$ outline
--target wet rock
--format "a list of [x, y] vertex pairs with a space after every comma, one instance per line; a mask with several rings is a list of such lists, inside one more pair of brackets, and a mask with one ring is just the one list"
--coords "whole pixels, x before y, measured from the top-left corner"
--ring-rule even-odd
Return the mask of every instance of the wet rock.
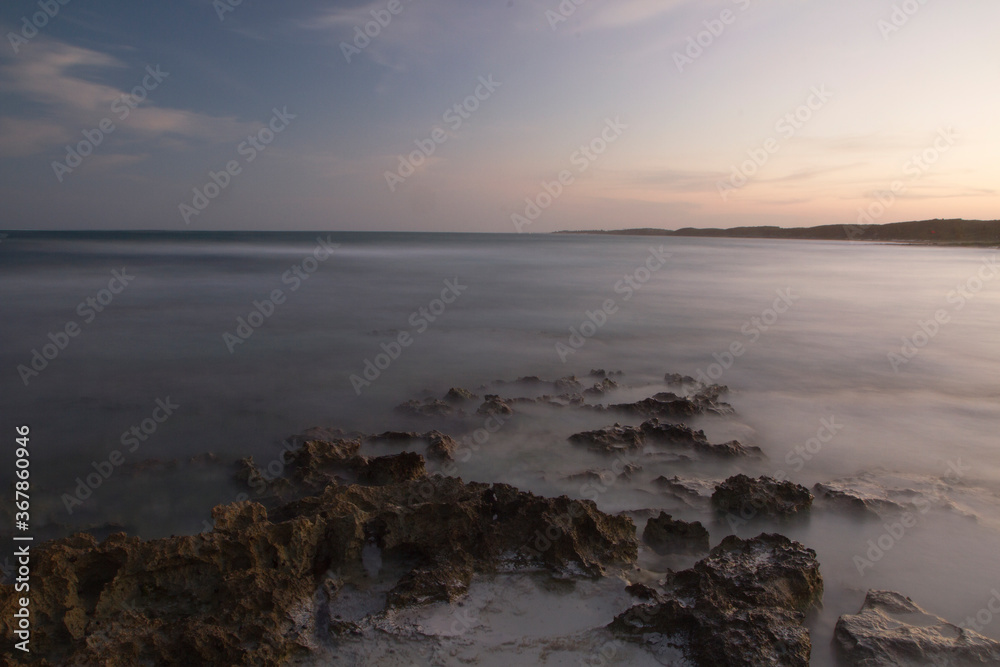
[[906, 506], [889, 498], [885, 489], [877, 484], [859, 479], [854, 480], [838, 480], [825, 483], [818, 483], [814, 485], [813, 490], [817, 499], [821, 499], [833, 505], [856, 513], [879, 517], [887, 513], [905, 511]]
[[627, 480], [631, 480], [633, 475], [642, 470], [641, 466], [634, 463], [627, 463], [610, 470], [587, 470], [579, 473], [575, 473], [567, 476], [566, 479], [572, 481], [587, 481], [597, 483], [613, 483], [619, 476]]
[[574, 376], [568, 376], [563, 378], [557, 379], [554, 383], [555, 390], [559, 392], [568, 393], [575, 393], [583, 390], [583, 384]]
[[587, 389], [582, 393], [586, 396], [602, 396], [609, 391], [619, 388], [618, 383], [608, 378], [605, 378], [600, 382]]
[[779, 481], [763, 476], [756, 479], [740, 474], [729, 478], [717, 487], [712, 496], [712, 504], [720, 512], [736, 513], [743, 517], [753, 516], [786, 517], [810, 509], [814, 497], [806, 488], [788, 481]]
[[676, 373], [667, 373], [664, 377], [665, 382], [669, 385], [695, 384], [697, 381], [693, 377]]
[[659, 601], [663, 598], [658, 591], [647, 585], [640, 583], [635, 583], [627, 586], [625, 590], [634, 597], [642, 600], [651, 601]]
[[573, 443], [587, 446], [591, 450], [607, 454], [638, 451], [642, 449], [645, 443], [645, 435], [640, 427], [624, 426], [616, 422], [613, 426], [602, 429], [574, 434], [569, 437], [569, 441]]
[[747, 457], [759, 457], [764, 455], [760, 448], [745, 446], [736, 441], [720, 444], [710, 444], [703, 431], [695, 431], [686, 426], [666, 423], [661, 423], [657, 418], [644, 422], [640, 427], [624, 426], [617, 423], [610, 427], [593, 431], [583, 432], [570, 436], [569, 440], [574, 443], [584, 445], [592, 450], [607, 454], [640, 451], [648, 445], [655, 444], [669, 447], [693, 450], [705, 456], [726, 458]]
[[486, 395], [483, 404], [477, 410], [477, 414], [482, 415], [508, 415], [513, 414], [513, 409], [502, 399], [497, 395]]
[[467, 390], [462, 388], [450, 388], [444, 397], [445, 401], [456, 403], [460, 403], [478, 398], [478, 396]]
[[845, 663], [853, 667], [894, 667], [900, 665], [966, 667], [1000, 664], [1000, 644], [971, 630], [956, 626], [926, 611], [901, 594], [888, 591], [870, 590], [858, 614], [840, 616], [835, 629], [834, 641]]
[[690, 479], [682, 479], [676, 475], [670, 478], [661, 476], [654, 479], [652, 483], [661, 489], [666, 494], [689, 505], [699, 502], [708, 502], [711, 494], [716, 484], [712, 482]]
[[660, 512], [659, 516], [649, 519], [644, 530], [642, 538], [644, 542], [660, 555], [708, 552], [710, 547], [709, 533], [700, 522], [687, 522], [674, 519], [664, 512]]
[[661, 401], [654, 398], [648, 398], [633, 403], [609, 405], [606, 410], [624, 413], [644, 419], [657, 418], [681, 418], [694, 416], [704, 411], [701, 406], [685, 398], [667, 401]]
[[440, 461], [453, 461], [455, 452], [458, 450], [458, 442], [451, 437], [437, 431], [432, 431], [424, 435], [428, 442], [427, 451], [427, 458]]
[[[350, 624], [336, 623], [337, 613], [322, 613], [317, 604], [329, 604], [329, 595], [321, 595], [332, 571], [341, 572], [347, 583], [365, 576], [364, 550], [374, 544], [382, 560], [406, 564], [408, 570], [388, 596], [390, 606], [453, 599], [467, 588], [470, 575], [519, 567], [542, 568], [558, 576], [602, 576], [608, 567], [624, 567], [636, 561], [635, 525], [629, 519], [602, 514], [593, 502], [541, 497], [505, 485], [467, 484], [455, 478], [422, 476], [422, 457], [406, 453], [372, 460], [350, 454], [338, 463], [355, 465], [379, 485], [329, 484], [320, 492], [268, 510], [259, 503], [243, 502], [214, 509], [215, 529], [198, 535], [147, 541], [116, 534], [101, 543], [83, 533], [32, 549], [32, 652], [36, 663], [77, 664], [247, 664], [275, 666], [306, 658], [324, 632], [351, 632]], [[11, 638], [15, 595], [12, 586], [0, 586], [0, 628]], [[314, 465], [337, 450], [312, 447], [295, 459]], [[1, 651], [13, 660], [10, 641]]]
[[783, 536], [763, 534], [749, 541], [729, 536], [692, 568], [673, 575], [668, 583], [672, 588], [656, 604], [638, 605], [619, 615], [609, 627], [618, 635], [628, 638], [666, 638], [673, 644], [679, 640], [688, 659], [699, 667], [808, 667], [811, 645], [808, 631], [803, 626], [805, 614], [821, 605], [823, 585], [815, 552]]

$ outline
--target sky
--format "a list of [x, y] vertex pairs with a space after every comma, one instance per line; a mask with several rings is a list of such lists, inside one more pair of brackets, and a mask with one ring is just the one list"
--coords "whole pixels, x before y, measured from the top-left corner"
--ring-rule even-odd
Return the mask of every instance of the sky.
[[369, 3], [304, 0], [102, 0], [7, 0], [0, 10], [0, 229], [322, 230], [547, 233], [555, 230], [879, 223], [938, 218], [999, 219], [1000, 93], [1000, 4], [993, 0], [838, 0], [499, 0], [378, 0]]

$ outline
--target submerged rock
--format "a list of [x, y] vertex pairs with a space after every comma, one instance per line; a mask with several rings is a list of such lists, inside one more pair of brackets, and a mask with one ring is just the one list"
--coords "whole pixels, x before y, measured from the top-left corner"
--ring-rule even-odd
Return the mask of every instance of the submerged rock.
[[808, 667], [811, 648], [809, 633], [803, 625], [805, 613], [821, 606], [823, 584], [815, 552], [781, 535], [763, 534], [749, 541], [730, 535], [691, 569], [676, 573], [668, 582], [673, 588], [654, 604], [637, 605], [619, 615], [609, 627], [620, 636], [664, 641], [683, 650], [687, 658], [699, 667]]
[[450, 388], [444, 397], [445, 401], [460, 403], [478, 398], [477, 395], [463, 388]]
[[793, 515], [810, 508], [814, 496], [804, 487], [788, 481], [778, 481], [772, 478], [763, 476], [756, 479], [740, 474], [729, 478], [716, 488], [712, 496], [712, 504], [720, 512], [738, 513], [742, 517], [755, 516], [782, 517]]
[[870, 590], [858, 614], [840, 616], [835, 629], [834, 640], [845, 662], [853, 667], [894, 667], [898, 665], [966, 667], [1000, 664], [1000, 644], [971, 630], [956, 626], [926, 611], [901, 594], [888, 591]]
[[[227, 664], [281, 665], [307, 654], [326, 636], [356, 632], [357, 626], [333, 623], [325, 605], [338, 604], [328, 573], [335, 571], [347, 583], [384, 572], [404, 572], [386, 596], [386, 608], [455, 598], [465, 591], [474, 572], [488, 573], [511, 567], [542, 568], [555, 575], [601, 576], [607, 568], [631, 565], [638, 555], [633, 521], [601, 513], [593, 502], [539, 497], [507, 485], [468, 483], [449, 477], [427, 477], [422, 457], [413, 453], [370, 459], [357, 455], [358, 440], [312, 441], [293, 453], [289, 469], [294, 479], [321, 479], [329, 467], [340, 468], [371, 485], [329, 483], [319, 492], [267, 510], [262, 504], [247, 501], [213, 509], [214, 529], [203, 534], [146, 541], [116, 533], [101, 543], [85, 533], [43, 544], [32, 550], [32, 651], [36, 664]], [[0, 626], [7, 637], [13, 637], [14, 586], [0, 585]], [[249, 459], [243, 470], [260, 473]], [[12, 660], [10, 642], [2, 651]]]
[[642, 450], [645, 446], [654, 444], [676, 449], [687, 449], [711, 457], [733, 458], [738, 457], [763, 457], [763, 452], [758, 448], [743, 445], [736, 440], [721, 444], [711, 444], [702, 430], [696, 431], [686, 426], [666, 423], [662, 423], [657, 419], [650, 419], [638, 427], [624, 426], [618, 423], [606, 428], [574, 434], [568, 438], [572, 442], [588, 446], [591, 450], [607, 454]]
[[710, 547], [709, 533], [700, 522], [687, 522], [674, 519], [664, 512], [660, 512], [659, 516], [650, 518], [645, 527], [642, 537], [643, 541], [657, 553], [661, 555], [708, 552]]
[[477, 414], [482, 415], [510, 415], [514, 412], [510, 405], [497, 395], [486, 395], [483, 403], [477, 410]]

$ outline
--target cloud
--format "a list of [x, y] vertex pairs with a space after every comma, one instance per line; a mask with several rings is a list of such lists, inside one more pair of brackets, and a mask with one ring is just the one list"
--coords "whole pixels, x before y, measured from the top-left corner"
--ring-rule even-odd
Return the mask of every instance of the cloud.
[[[107, 54], [40, 37], [32, 44], [32, 58], [0, 65], [0, 79], [7, 94], [17, 98], [25, 112], [18, 114], [9, 112], [0, 119], [0, 156], [26, 156], [49, 152], [81, 137], [81, 131], [94, 129], [103, 118], [109, 118], [116, 125], [115, 138], [125, 135], [132, 142], [144, 143], [171, 135], [176, 139], [203, 143], [230, 140], [257, 129], [258, 125], [229, 117], [216, 117], [185, 110], [159, 107], [147, 99], [123, 118], [111, 105], [129, 92], [93, 80], [93, 73], [111, 69], [128, 69], [127, 65]], [[137, 71], [135, 75], [137, 85], [141, 84], [146, 71]], [[169, 85], [169, 78], [165, 78], [161, 85]]]

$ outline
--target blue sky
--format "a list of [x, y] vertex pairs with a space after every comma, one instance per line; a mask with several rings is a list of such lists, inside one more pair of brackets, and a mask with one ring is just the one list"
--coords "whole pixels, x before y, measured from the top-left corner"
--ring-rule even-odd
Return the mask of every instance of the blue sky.
[[[435, 0], [384, 0], [367, 3], [241, 0], [110, 1], [50, 0], [17, 2], [0, 7], [0, 202], [0, 227], [13, 229], [366, 230], [533, 232], [589, 228], [849, 224], [859, 220], [885, 222], [942, 217], [998, 218], [1000, 42], [995, 38], [1000, 6], [995, 0], [926, 1], [684, 0], [510, 0], [482, 3]], [[353, 41], [366, 27], [374, 37]]]

